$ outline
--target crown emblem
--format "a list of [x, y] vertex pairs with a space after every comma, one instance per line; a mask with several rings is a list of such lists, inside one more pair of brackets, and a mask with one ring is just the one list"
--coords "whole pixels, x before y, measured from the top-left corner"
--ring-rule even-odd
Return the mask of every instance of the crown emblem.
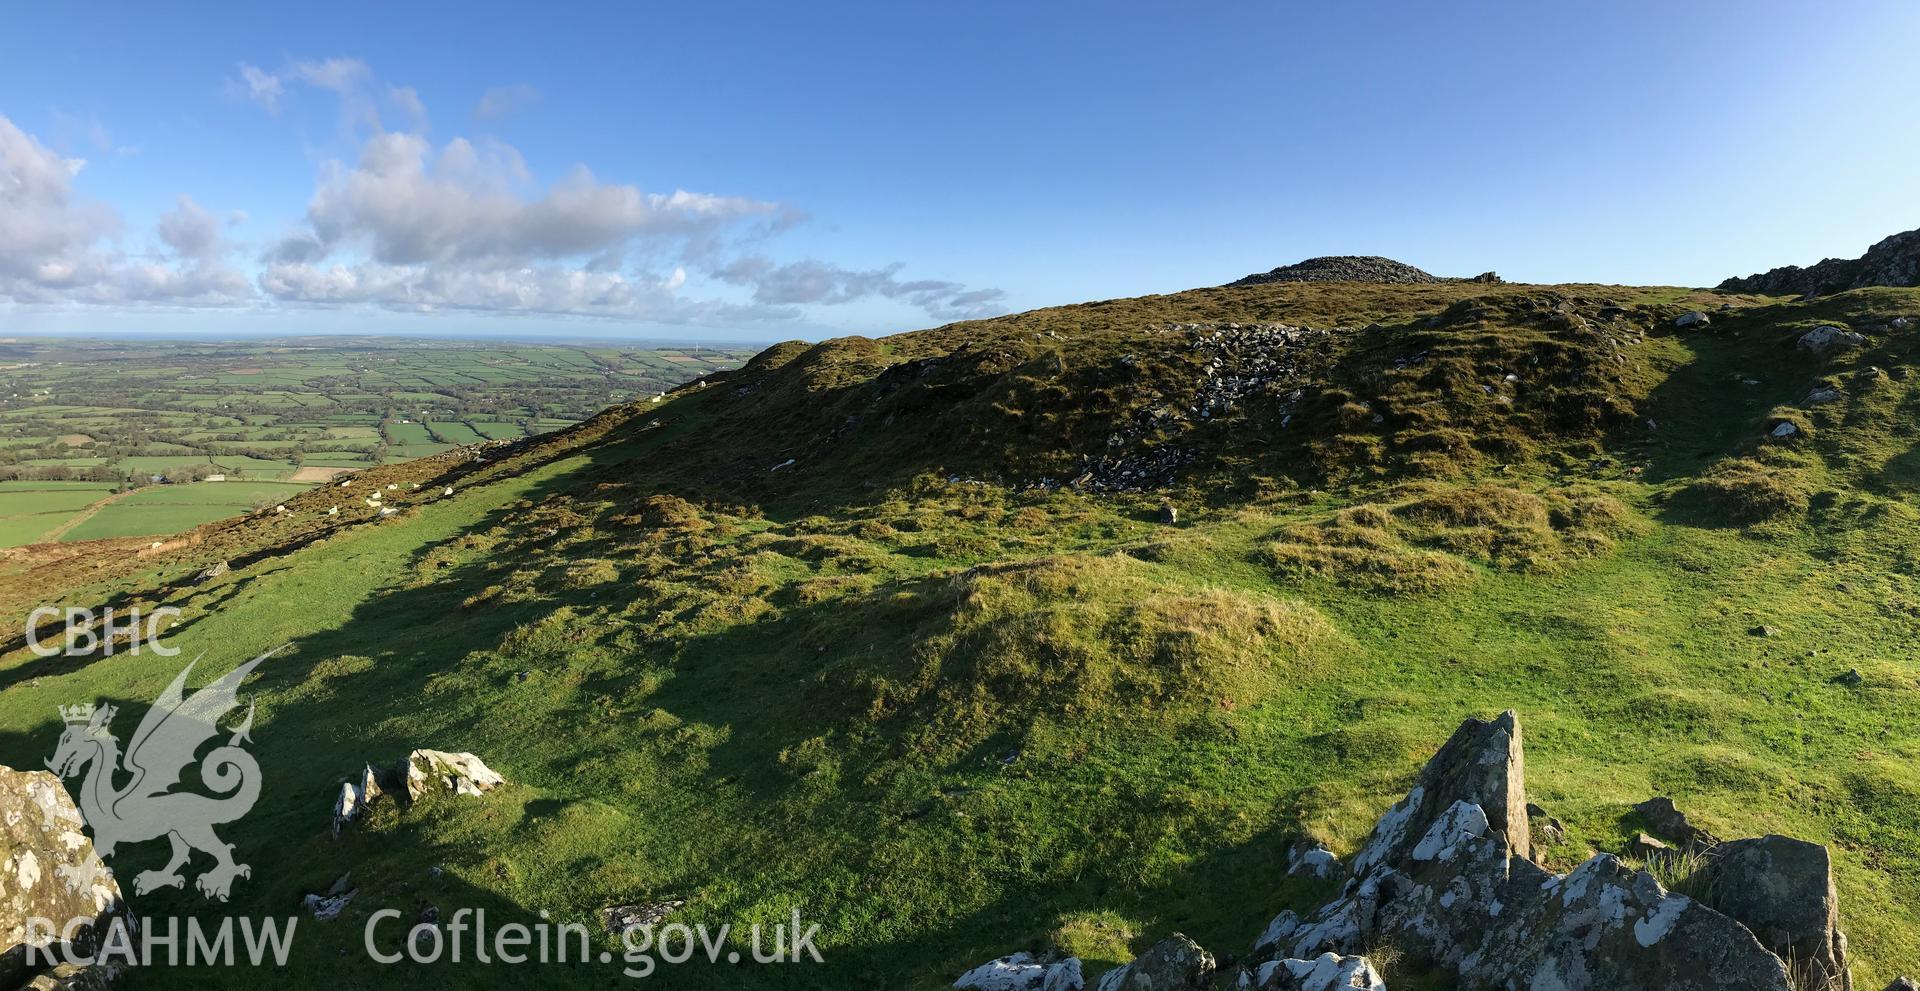
[[[95, 705], [89, 702], [68, 706], [57, 706], [63, 720], [69, 724], [90, 724], [95, 716]], [[103, 707], [100, 714], [103, 720], [111, 718], [114, 711], [112, 707]]]

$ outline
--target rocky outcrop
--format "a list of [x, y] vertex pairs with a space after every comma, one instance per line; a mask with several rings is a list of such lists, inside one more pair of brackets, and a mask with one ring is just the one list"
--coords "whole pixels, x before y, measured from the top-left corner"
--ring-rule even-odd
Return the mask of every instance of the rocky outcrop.
[[1350, 868], [1356, 878], [1380, 866], [1401, 863], [1421, 844], [1427, 842], [1426, 829], [1461, 803], [1476, 807], [1511, 846], [1514, 857], [1529, 858], [1531, 848], [1524, 780], [1524, 757], [1517, 714], [1510, 710], [1491, 721], [1468, 719], [1461, 725], [1424, 768], [1406, 798], [1388, 810], [1379, 821], [1368, 842], [1354, 858]]
[[1049, 962], [1023, 951], [993, 960], [972, 969], [955, 981], [953, 987], [973, 991], [1081, 991], [1084, 987], [1080, 961], [1076, 956]]
[[1874, 245], [1859, 259], [1826, 259], [1810, 267], [1786, 266], [1748, 277], [1727, 279], [1718, 286], [1719, 291], [1773, 295], [1819, 295], [1872, 286], [1920, 287], [1920, 229], [1891, 236]]
[[[1510, 710], [1491, 720], [1466, 719], [1421, 771], [1405, 798], [1388, 808], [1346, 868], [1348, 879], [1337, 896], [1306, 916], [1284, 910], [1268, 924], [1239, 968], [1236, 988], [1315, 991], [1386, 986], [1364, 953], [1386, 947], [1423, 968], [1449, 971], [1462, 991], [1526, 988], [1574, 991], [1656, 988], [1677, 991], [1852, 991], [1830, 859], [1824, 847], [1776, 835], [1721, 843], [1661, 796], [1634, 807], [1650, 827], [1703, 860], [1687, 887], [1701, 897], [1667, 890], [1656, 877], [1604, 852], [1559, 875], [1533, 862], [1530, 819], [1559, 824], [1525, 797], [1523, 740], [1518, 716]], [[1215, 963], [1206, 950], [1177, 933], [1101, 979], [1097, 991], [1196, 991], [1211, 985]], [[968, 972], [957, 987], [1050, 989], [1045, 962], [1017, 953]], [[1321, 864], [1339, 864], [1332, 852], [1305, 838], [1288, 851], [1289, 874], [1317, 874]], [[1640, 840], [1649, 855], [1680, 856], [1671, 846], [1643, 833]]]
[[1098, 983], [1097, 991], [1206, 991], [1211, 985], [1216, 963], [1211, 954], [1183, 934], [1176, 933], [1157, 944], [1131, 962], [1108, 972]]
[[393, 765], [384, 767], [368, 764], [353, 778], [342, 783], [331, 808], [331, 830], [336, 839], [347, 825], [363, 817], [381, 797], [391, 794], [402, 809], [438, 790], [458, 795], [477, 797], [505, 783], [505, 779], [473, 754], [417, 749]]
[[[1548, 987], [1571, 991], [1648, 988], [1788, 991], [1784, 962], [1739, 921], [1685, 895], [1667, 891], [1651, 874], [1632, 869], [1611, 855], [1599, 854], [1565, 876], [1551, 873], [1529, 859], [1530, 841], [1523, 780], [1524, 760], [1519, 722], [1511, 711], [1492, 721], [1467, 720], [1428, 764], [1405, 799], [1388, 809], [1351, 865], [1354, 876], [1340, 896], [1303, 920], [1285, 912], [1264, 931], [1254, 956], [1308, 959], [1327, 953], [1351, 955], [1380, 944], [1393, 945], [1415, 960], [1454, 972], [1462, 989]], [[1797, 940], [1808, 935], [1804, 919], [1786, 928]]]
[[[54, 959], [56, 937], [28, 927], [28, 919], [52, 920], [56, 933], [74, 923], [73, 956], [91, 955], [126, 911], [119, 886], [85, 834], [83, 818], [57, 776], [46, 771], [20, 771], [0, 766], [0, 987], [16, 987]], [[101, 976], [76, 972], [66, 977], [47, 975], [49, 980], [81, 981]], [[35, 950], [29, 960], [30, 943]]]
[[1797, 986], [1832, 991], [1851, 991], [1846, 955], [1846, 939], [1840, 929], [1838, 900], [1829, 853], [1824, 846], [1779, 835], [1766, 836], [1725, 842], [1715, 847], [1693, 880], [1704, 897], [1720, 911], [1744, 924], [1768, 949], [1789, 962], [1796, 971]]
[[1237, 987], [1257, 991], [1343, 991], [1347, 989], [1367, 989], [1371, 991], [1386, 991], [1386, 985], [1367, 958], [1326, 953], [1312, 960], [1290, 959], [1266, 962], [1252, 972], [1244, 971]]
[[1379, 256], [1323, 256], [1247, 276], [1228, 285], [1241, 286], [1280, 282], [1355, 282], [1401, 284], [1421, 284], [1447, 281], [1412, 266]]

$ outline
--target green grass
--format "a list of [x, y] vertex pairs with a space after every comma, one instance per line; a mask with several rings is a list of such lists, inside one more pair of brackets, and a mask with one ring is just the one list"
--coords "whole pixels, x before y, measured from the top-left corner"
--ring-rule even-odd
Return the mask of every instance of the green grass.
[[233, 481], [148, 486], [112, 502], [65, 534], [63, 540], [74, 541], [115, 537], [174, 534], [211, 521], [273, 505], [309, 489], [307, 485], [237, 480]]
[[58, 526], [76, 511], [109, 494], [110, 486], [102, 483], [61, 481], [44, 482], [0, 481], [0, 547], [12, 547], [34, 542]]
[[[1633, 836], [1632, 803], [1663, 793], [1720, 836], [1782, 832], [1831, 845], [1860, 987], [1920, 968], [1920, 732], [1909, 718], [1920, 684], [1909, 650], [1920, 630], [1919, 337], [1876, 332], [1870, 349], [1813, 363], [1791, 351], [1791, 333], [1809, 320], [1875, 321], [1920, 309], [1920, 292], [1866, 292], [1808, 305], [1741, 300], [1705, 334], [1662, 329], [1694, 297], [1679, 289], [1439, 287], [1218, 290], [1049, 311], [885, 340], [782, 346], [712, 388], [630, 408], [459, 477], [454, 498], [426, 498], [375, 524], [309, 531], [330, 499], [354, 508], [359, 488], [302, 495], [293, 520], [249, 520], [173, 556], [87, 579], [86, 594], [164, 600], [186, 611], [172, 641], [215, 673], [286, 643], [250, 688], [266, 792], [227, 836], [255, 870], [225, 907], [169, 891], [142, 901], [143, 913], [280, 913], [349, 870], [363, 892], [341, 922], [303, 928], [293, 986], [397, 986], [420, 978], [360, 960], [360, 928], [374, 909], [485, 906], [493, 918], [584, 920], [614, 902], [685, 897], [681, 921], [742, 924], [802, 909], [821, 926], [825, 968], [688, 968], [673, 986], [944, 987], [973, 964], [1021, 948], [1083, 954], [1094, 976], [1176, 929], [1218, 953], [1241, 953], [1275, 912], [1313, 907], [1329, 892], [1282, 876], [1288, 842], [1307, 833], [1348, 854], [1462, 717], [1516, 708], [1526, 726], [1529, 795], [1567, 825], [1571, 839], [1541, 855], [1560, 870]], [[1366, 328], [1329, 340], [1287, 427], [1261, 402], [1157, 436], [1197, 453], [1172, 490], [1105, 496], [1038, 484], [1205, 375], [1167, 320], [1282, 320]], [[0, 666], [0, 762], [37, 767], [59, 733], [54, 705], [107, 698], [135, 717], [178, 668], [156, 664], [44, 662], [16, 655]], [[323, 811], [343, 775], [416, 746], [476, 751], [513, 783], [487, 799], [379, 816], [335, 844]], [[218, 555], [323, 536], [206, 585], [160, 588]], [[477, 968], [444, 978], [567, 986], [623, 983], [607, 968], [517, 973]], [[1785, 406], [1808, 427], [1796, 445], [1761, 439]], [[1845, 401], [1801, 409], [1810, 386], [1843, 384]], [[417, 478], [402, 464], [368, 471], [367, 487]], [[113, 864], [124, 876], [162, 858], [152, 845]], [[152, 987], [189, 986], [208, 975], [152, 972]], [[1178, 526], [1156, 523], [1163, 494], [1182, 508]], [[1609, 302], [1638, 315], [1602, 325]]]

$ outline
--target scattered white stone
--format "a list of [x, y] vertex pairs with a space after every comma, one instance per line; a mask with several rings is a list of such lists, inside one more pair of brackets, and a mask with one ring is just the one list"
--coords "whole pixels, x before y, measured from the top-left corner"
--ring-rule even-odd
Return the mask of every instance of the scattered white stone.
[[1798, 347], [1814, 353], [1822, 353], [1838, 348], [1848, 348], [1857, 347], [1866, 343], [1865, 335], [1833, 325], [1821, 325], [1801, 336], [1798, 341]]

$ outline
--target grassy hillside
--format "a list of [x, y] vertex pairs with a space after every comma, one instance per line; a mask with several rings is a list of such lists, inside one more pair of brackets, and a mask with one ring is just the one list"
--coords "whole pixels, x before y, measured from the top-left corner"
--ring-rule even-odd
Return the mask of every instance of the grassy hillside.
[[[619, 407], [563, 433], [366, 472], [352, 489], [326, 487], [163, 548], [6, 561], [5, 617], [45, 601], [174, 604], [186, 612], [170, 639], [207, 679], [281, 643], [252, 685], [263, 798], [226, 836], [255, 871], [224, 907], [172, 891], [139, 900], [140, 912], [284, 913], [349, 870], [362, 892], [342, 921], [302, 924], [294, 982], [394, 986], [443, 972], [361, 960], [360, 929], [373, 909], [487, 907], [490, 916], [590, 921], [611, 903], [685, 899], [679, 922], [774, 922], [798, 905], [820, 930], [826, 965], [683, 967], [655, 978], [676, 986], [943, 986], [971, 965], [1018, 948], [1064, 948], [1101, 971], [1176, 928], [1219, 953], [1242, 953], [1272, 914], [1326, 894], [1282, 877], [1287, 843], [1306, 832], [1347, 853], [1462, 717], [1515, 707], [1527, 721], [1530, 794], [1571, 828], [1544, 859], [1563, 868], [1634, 835], [1630, 804], [1661, 792], [1721, 836], [1784, 832], [1833, 845], [1860, 987], [1920, 968], [1920, 731], [1907, 719], [1920, 685], [1909, 650], [1920, 627], [1916, 348], [1920, 290], [1862, 290], [1810, 302], [1601, 286], [1270, 284], [1087, 304], [885, 338], [782, 345], [658, 402]], [[127, 657], [39, 661], [17, 650], [0, 661], [0, 763], [37, 768], [60, 733], [55, 706], [86, 698], [125, 704], [124, 734], [179, 662]], [[513, 784], [485, 798], [382, 813], [338, 842], [327, 838], [327, 805], [343, 776], [417, 746], [478, 752]], [[473, 970], [476, 979], [531, 986], [624, 986], [616, 967]], [[1867, 333], [1867, 347], [1820, 357], [1795, 349], [1798, 334], [1829, 322]], [[232, 975], [148, 972], [136, 987], [200, 986]], [[124, 879], [164, 857], [152, 844], [111, 864]], [[388, 484], [398, 515], [375, 518], [363, 494]], [[1673, 317], [1699, 307], [1711, 326], [1673, 331]], [[218, 559], [234, 571], [199, 585], [189, 578]]]

